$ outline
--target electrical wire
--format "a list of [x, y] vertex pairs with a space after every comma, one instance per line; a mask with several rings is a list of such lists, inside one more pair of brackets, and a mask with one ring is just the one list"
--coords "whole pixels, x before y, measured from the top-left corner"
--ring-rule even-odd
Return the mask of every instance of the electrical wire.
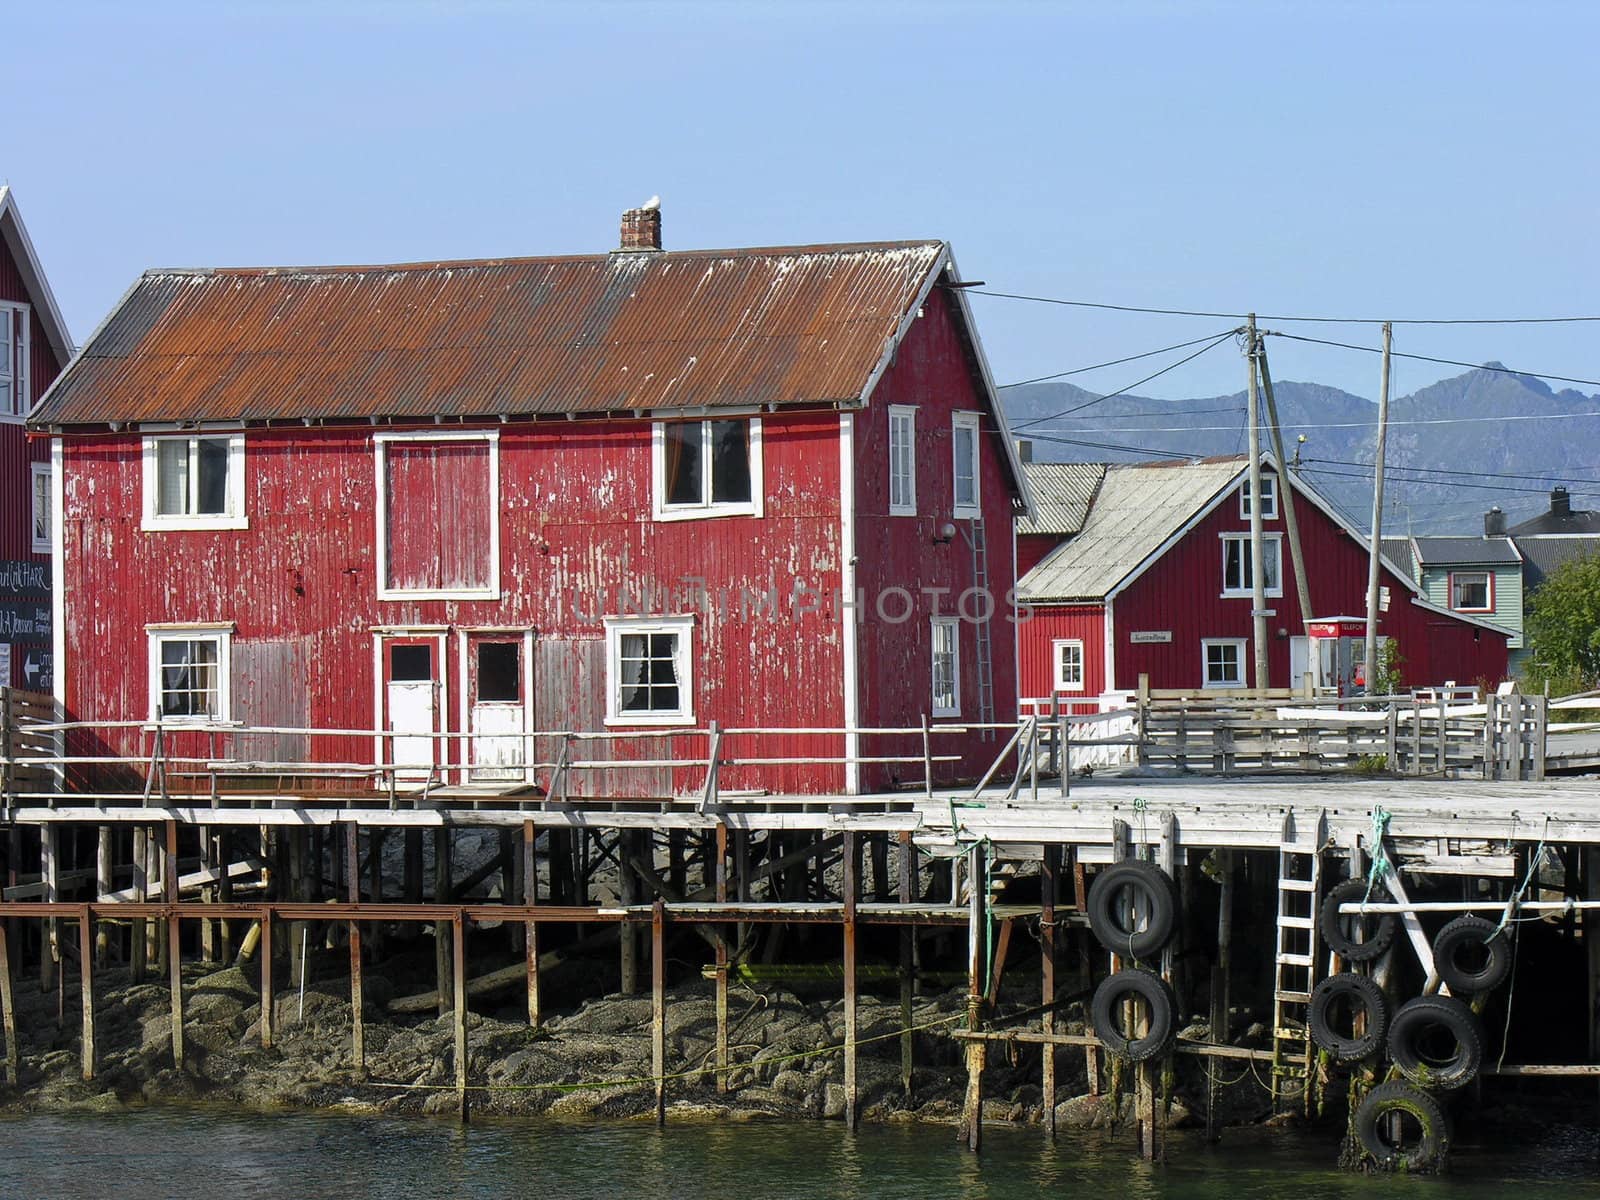
[[[1600, 322], [1600, 316], [1527, 317], [1507, 318], [1363, 318], [1256, 314], [1258, 321], [1279, 321], [1301, 323], [1443, 326], [1456, 325], [1526, 325]], [[1063, 306], [1143, 314], [1246, 320], [1252, 314], [1188, 309], [1164, 308], [1096, 302], [993, 291], [982, 289], [970, 289], [967, 294], [1026, 301]]]
[[[1519, 487], [1511, 485], [1477, 484], [1448, 479], [1425, 479], [1397, 477], [1395, 473], [1406, 468], [1386, 467], [1385, 476], [1388, 482], [1424, 486], [1447, 487], [1460, 489], [1485, 490], [1502, 493], [1508, 492], [1546, 495], [1549, 489], [1541, 488]], [[1371, 469], [1364, 471], [1342, 471], [1317, 468], [1315, 475], [1368, 480], [1374, 478], [1375, 472]], [[1571, 494], [1583, 496], [1600, 495], [1600, 489], [1592, 492], [1579, 490]]]
[[[1600, 380], [1572, 377], [1450, 359], [1391, 350], [1391, 357], [1462, 367], [1471, 369], [1600, 387]], [[1382, 348], [1316, 338], [1279, 331], [1263, 330], [1263, 336], [1274, 336], [1307, 343], [1325, 345], [1376, 354], [1383, 353]]]
[[[1553, 483], [1573, 482], [1584, 483], [1600, 483], [1600, 477], [1557, 475], [1534, 475], [1476, 470], [1437, 468], [1408, 465], [1387, 464], [1386, 469], [1420, 473], [1454, 475], [1483, 478], [1542, 481]], [[1374, 465], [1370, 462], [1329, 459], [1317, 457], [1306, 457], [1301, 462], [1308, 464], [1317, 463], [1364, 468], [1370, 468]]]
[[[1520, 414], [1447, 418], [1420, 418], [1408, 420], [1389, 419], [1389, 427], [1417, 425], [1444, 425], [1472, 423], [1591, 418], [1600, 416], [1600, 410], [1570, 413]], [[1209, 426], [1127, 427], [1095, 428], [1099, 432], [1131, 432], [1140, 433], [1163, 432], [1232, 432], [1238, 427], [1234, 424]], [[1375, 417], [1368, 421], [1334, 422], [1315, 422], [1281, 421], [1279, 427], [1285, 430], [1354, 428], [1372, 428], [1377, 424]], [[1080, 432], [1073, 427], [1063, 430], [1046, 432]]]
[[997, 386], [997, 391], [1024, 386], [1090, 372], [1107, 367], [1114, 366], [1185, 348], [1220, 337], [1227, 337], [1236, 331], [1231, 329], [1219, 335], [1214, 334], [1169, 346], [1100, 363]]
[[1240, 330], [1231, 329], [1208, 342], [1199, 349], [1179, 360], [1166, 366], [1155, 372], [1122, 388], [1067, 409], [1023, 422], [1012, 426], [1013, 432], [1076, 413], [1131, 390], [1190, 362], [1233, 337]]

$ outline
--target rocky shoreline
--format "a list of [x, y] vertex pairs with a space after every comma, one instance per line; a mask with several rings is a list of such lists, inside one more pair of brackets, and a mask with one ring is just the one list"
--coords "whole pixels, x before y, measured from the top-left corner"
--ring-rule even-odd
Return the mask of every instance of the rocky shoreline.
[[[186, 1067], [172, 1065], [169, 984], [160, 978], [134, 984], [117, 967], [96, 971], [96, 1074], [89, 1082], [81, 1079], [80, 1022], [71, 991], [60, 1022], [56, 994], [41, 994], [34, 979], [16, 981], [22, 1067], [17, 1087], [0, 1087], [0, 1110], [13, 1111], [105, 1110], [128, 1105], [205, 1102], [246, 1110], [327, 1109], [373, 1113], [426, 1114], [456, 1111], [452, 1015], [406, 1016], [385, 1011], [395, 986], [380, 972], [364, 972], [366, 1079], [355, 1075], [347, 977], [312, 977], [303, 993], [286, 987], [276, 998], [273, 1046], [260, 1046], [259, 979], [252, 965], [184, 967]], [[696, 979], [669, 990], [666, 1011], [668, 1119], [837, 1118], [843, 1116], [843, 1005], [836, 995], [806, 994], [775, 985], [733, 984], [729, 1000], [730, 1071], [725, 1092], [717, 1089], [714, 1069], [715, 1001], [711, 983]], [[654, 1113], [648, 995], [597, 995], [531, 1029], [519, 1007], [476, 1000], [467, 1020], [469, 1105], [478, 1114], [627, 1119]], [[864, 993], [858, 1000], [858, 1081], [860, 1118], [870, 1122], [915, 1121], [954, 1124], [966, 1079], [960, 1043], [944, 1032], [958, 1027], [966, 999], [958, 990], [917, 997], [913, 1014], [915, 1068], [909, 1102], [901, 1079], [900, 1001]], [[1038, 1123], [1043, 1112], [1037, 1047], [992, 1044], [985, 1076], [985, 1122]], [[1131, 1097], [1089, 1096], [1082, 1049], [1059, 1050], [1056, 1118], [1061, 1127], [1110, 1127], [1131, 1116]], [[1209, 1084], [1197, 1059], [1180, 1062], [1168, 1122], [1178, 1128], [1204, 1109]], [[1256, 1081], [1228, 1073], [1219, 1123], [1255, 1122], [1267, 1114], [1266, 1094]], [[1081, 1032], [1082, 1011], [1067, 1005], [1060, 1024]]]

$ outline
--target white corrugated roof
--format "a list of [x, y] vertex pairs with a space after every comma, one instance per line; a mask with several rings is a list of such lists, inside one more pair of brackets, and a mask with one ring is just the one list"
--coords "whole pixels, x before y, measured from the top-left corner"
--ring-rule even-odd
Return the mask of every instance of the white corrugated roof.
[[1232, 486], [1248, 465], [1242, 456], [1216, 460], [1108, 466], [1080, 531], [1029, 571], [1018, 584], [1019, 596], [1029, 602], [1102, 599], [1179, 531], [1210, 502]]
[[1081, 530], [1097, 490], [1106, 472], [1106, 465], [1098, 463], [1060, 463], [1026, 462], [1024, 468], [1034, 501], [1033, 516], [1017, 521], [1018, 534], [1073, 535]]

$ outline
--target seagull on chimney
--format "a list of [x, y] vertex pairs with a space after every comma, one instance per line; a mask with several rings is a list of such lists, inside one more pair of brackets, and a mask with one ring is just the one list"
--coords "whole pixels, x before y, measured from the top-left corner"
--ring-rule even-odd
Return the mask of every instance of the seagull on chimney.
[[661, 201], [659, 195], [654, 195], [641, 206], [642, 211], [654, 211], [660, 209]]

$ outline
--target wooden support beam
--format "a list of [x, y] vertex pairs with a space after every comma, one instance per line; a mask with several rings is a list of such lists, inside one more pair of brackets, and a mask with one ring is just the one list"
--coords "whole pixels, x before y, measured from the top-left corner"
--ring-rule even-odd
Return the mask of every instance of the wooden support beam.
[[458, 911], [450, 924], [452, 953], [451, 972], [453, 983], [453, 1012], [455, 1075], [458, 1115], [461, 1120], [466, 1121], [469, 1115], [468, 1095], [467, 976], [465, 957], [466, 915]]
[[82, 1079], [88, 1082], [94, 1078], [96, 1065], [93, 973], [95, 958], [91, 916], [87, 904], [83, 909], [78, 921], [78, 935], [82, 1017], [81, 1050]]
[[843, 925], [844, 1077], [845, 1106], [844, 1117], [847, 1130], [855, 1131], [858, 1119], [857, 1046], [856, 928], [856, 904], [859, 885], [858, 870], [859, 860], [857, 835], [846, 831], [844, 838], [842, 897], [844, 905]]
[[[728, 1092], [729, 1049], [728, 1044], [728, 979], [729, 967], [728, 926], [720, 925], [716, 928], [717, 940], [715, 955], [715, 1001], [716, 1023], [715, 1046], [716, 1089], [720, 1095]], [[714, 832], [714, 876], [715, 896], [717, 903], [726, 903], [728, 899], [728, 875], [727, 871], [728, 831], [725, 822], [719, 820]]]
[[664, 933], [665, 916], [664, 901], [658, 897], [653, 906], [651, 920], [652, 1027], [651, 1034], [651, 1057], [654, 1086], [654, 1111], [656, 1124], [663, 1127], [665, 1120], [665, 1031], [666, 1019]]
[[[967, 1029], [974, 1032], [981, 1030], [984, 975], [985, 971], [986, 905], [984, 845], [978, 843], [967, 852], [969, 906], [969, 920]], [[961, 1117], [961, 1137], [967, 1148], [975, 1153], [981, 1149], [982, 1131], [982, 1077], [986, 1062], [986, 1042], [974, 1039], [966, 1045], [967, 1082]]]
[[[103, 901], [113, 886], [113, 832], [110, 825], [100, 825], [97, 831], [96, 878], [96, 897]], [[94, 957], [97, 964], [103, 967], [109, 962], [109, 927], [103, 923], [97, 928], [94, 949]]]
[[[530, 920], [524, 926], [524, 947], [526, 979], [527, 1014], [530, 1027], [538, 1028], [541, 1019], [540, 1002], [537, 924]], [[524, 820], [522, 830], [522, 877], [523, 903], [530, 908], [537, 904], [537, 888], [536, 849], [537, 831], [533, 820]]]
[[[437, 921], [435, 925], [435, 965], [438, 1011], [441, 1016], [451, 1009], [451, 959], [450, 940], [452, 925], [447, 921]], [[452, 854], [453, 839], [449, 828], [442, 827], [435, 830], [434, 841], [435, 868], [434, 877], [434, 904], [448, 904], [451, 897]]]
[[[362, 935], [360, 922], [352, 920], [348, 924], [352, 1026], [352, 1055], [354, 1072], [358, 1079], [366, 1077], [365, 1053], [362, 963]], [[360, 903], [360, 891], [359, 827], [354, 822], [345, 826], [345, 860], [348, 901], [352, 903]]]
[[[132, 831], [132, 887], [135, 902], [142, 903], [148, 900], [147, 846], [148, 834], [144, 825], [136, 825]], [[147, 962], [148, 921], [140, 917], [132, 922], [130, 942], [130, 976], [133, 982], [142, 982], [145, 978]]]
[[[624, 830], [616, 833], [619, 849], [618, 862], [620, 901], [625, 907], [640, 903], [640, 873], [635, 865], [635, 860], [642, 860], [647, 843], [637, 832]], [[638, 934], [631, 926], [624, 926], [619, 932], [619, 990], [626, 995], [638, 994], [639, 989]]]
[[[1055, 1032], [1054, 1020], [1056, 951], [1055, 909], [1058, 887], [1060, 847], [1045, 845], [1041, 870], [1041, 907], [1040, 920], [1042, 1013], [1041, 1018], [1041, 1031], [1047, 1038]], [[1056, 1050], [1053, 1044], [1046, 1042], [1042, 1045], [1041, 1065], [1042, 1123], [1046, 1133], [1053, 1140], [1056, 1135]]]
[[[185, 1064], [181, 962], [180, 919], [175, 911], [167, 920], [167, 951], [171, 1004], [171, 1046], [175, 1066], [182, 1071]], [[165, 847], [162, 871], [166, 902], [174, 906], [178, 900], [178, 827], [176, 821], [168, 820], [165, 824]]]
[[[899, 975], [902, 1030], [900, 1037], [902, 1091], [907, 1107], [913, 1103], [914, 1037], [912, 1030], [914, 1019], [913, 997], [915, 973], [915, 927], [907, 926], [900, 930], [900, 970]], [[910, 831], [900, 831], [897, 835], [899, 846], [899, 898], [901, 903], [910, 904], [916, 899], [916, 881], [915, 848], [912, 843]]]
[[[43, 884], [43, 899], [49, 904], [60, 900], [58, 870], [59, 830], [55, 825], [41, 828], [41, 880]], [[42, 992], [47, 993], [54, 989], [60, 958], [58, 922], [53, 918], [47, 918], [44, 923], [40, 959], [40, 986]]]
[[270, 1048], [273, 1040], [275, 1011], [274, 978], [273, 918], [269, 910], [263, 910], [259, 924], [260, 936], [260, 1040], [263, 1048]]
[[6, 1083], [11, 1086], [17, 1085], [20, 1060], [9, 946], [9, 922], [0, 919], [0, 1022], [3, 1026], [5, 1049], [4, 1067]]

